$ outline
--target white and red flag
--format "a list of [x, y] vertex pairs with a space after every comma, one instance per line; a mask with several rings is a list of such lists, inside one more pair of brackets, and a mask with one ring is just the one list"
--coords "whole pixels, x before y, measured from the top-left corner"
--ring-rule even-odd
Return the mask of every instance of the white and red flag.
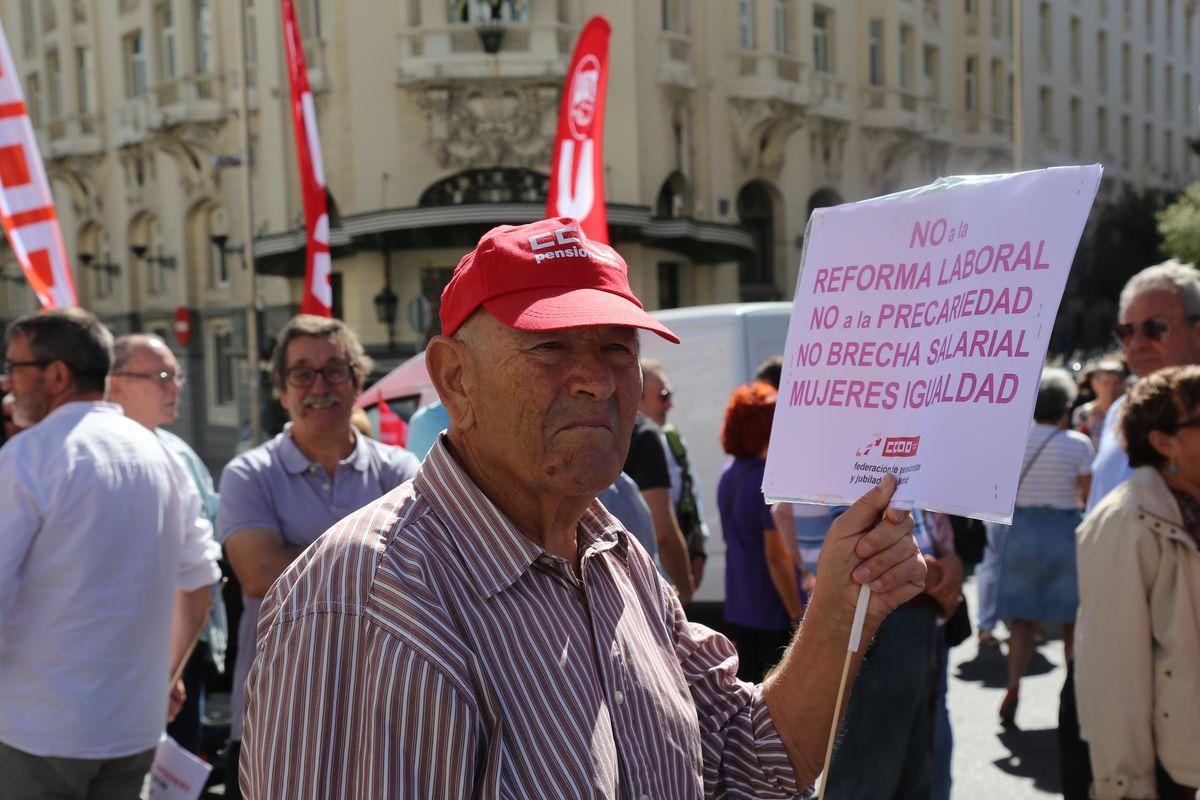
[[301, 313], [328, 317], [332, 316], [331, 259], [329, 239], [329, 223], [326, 200], [326, 186], [314, 103], [308, 80], [301, 37], [292, 0], [281, 0], [284, 36], [290, 80], [293, 118], [302, 188], [307, 238], [305, 281]]
[[76, 292], [49, 185], [4, 31], [0, 24], [0, 219], [11, 247], [44, 309], [78, 306]]
[[553, 155], [547, 203], [547, 217], [567, 216], [578, 220], [589, 239], [607, 244], [609, 240], [603, 182], [603, 126], [611, 25], [605, 17], [598, 15], [588, 21], [581, 32], [568, 71], [561, 100], [558, 126]]

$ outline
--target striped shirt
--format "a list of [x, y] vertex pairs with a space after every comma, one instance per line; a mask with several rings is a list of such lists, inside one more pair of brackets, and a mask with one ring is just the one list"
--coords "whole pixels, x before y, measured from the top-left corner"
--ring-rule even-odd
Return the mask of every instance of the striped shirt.
[[687, 621], [676, 597], [643, 550], [596, 501], [578, 523], [579, 575], [565, 560], [547, 553], [515, 528], [453, 459], [442, 438], [435, 445], [412, 480], [339, 523], [307, 550], [274, 584], [261, 607], [257, 661], [249, 677], [240, 782], [247, 798], [278, 800], [293, 798], [693, 798], [722, 796], [791, 797], [802, 792], [758, 686], [737, 681], [737, 653], [726, 637]]
[[1022, 469], [1027, 471], [1019, 486], [1015, 504], [1019, 507], [1041, 507], [1074, 510], [1080, 507], [1078, 477], [1091, 474], [1094, 452], [1090, 438], [1075, 431], [1061, 429], [1054, 425], [1038, 423], [1031, 429], [1024, 456]]

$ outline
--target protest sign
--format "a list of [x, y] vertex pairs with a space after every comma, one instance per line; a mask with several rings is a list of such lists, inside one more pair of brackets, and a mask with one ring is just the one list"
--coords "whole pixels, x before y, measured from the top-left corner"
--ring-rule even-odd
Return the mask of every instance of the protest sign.
[[1102, 174], [1100, 165], [1056, 168], [1015, 174], [945, 178], [926, 187], [812, 212], [788, 335], [763, 489], [768, 501], [850, 504], [890, 471], [899, 481], [894, 504], [1011, 523], [1018, 479], [1043, 362], [1070, 267]]
[[201, 794], [213, 767], [183, 748], [168, 735], [163, 734], [155, 754], [155, 758], [149, 774], [149, 789], [148, 800], [197, 800]]

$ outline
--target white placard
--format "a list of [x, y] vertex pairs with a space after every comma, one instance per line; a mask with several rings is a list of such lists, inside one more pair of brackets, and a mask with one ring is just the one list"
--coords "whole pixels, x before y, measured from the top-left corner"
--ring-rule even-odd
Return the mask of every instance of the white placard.
[[164, 734], [156, 750], [155, 758], [149, 776], [150, 789], [148, 796], [149, 800], [199, 800], [213, 766], [205, 762], [183, 748], [170, 737]]
[[836, 504], [851, 503], [890, 471], [900, 479], [894, 505], [928, 509], [1010, 523], [1043, 360], [1073, 258], [1101, 177], [1100, 165], [1055, 168], [1014, 174], [944, 178], [927, 187], [812, 212], [790, 325], [763, 489], [768, 500]]

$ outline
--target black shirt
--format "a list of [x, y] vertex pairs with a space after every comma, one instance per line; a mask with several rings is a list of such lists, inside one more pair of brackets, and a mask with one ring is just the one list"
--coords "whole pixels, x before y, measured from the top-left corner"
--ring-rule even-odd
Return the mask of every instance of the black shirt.
[[670, 477], [664, 440], [660, 427], [652, 420], [640, 412], [636, 416], [631, 438], [631, 443], [623, 471], [631, 477], [642, 491], [653, 489], [670, 487]]

